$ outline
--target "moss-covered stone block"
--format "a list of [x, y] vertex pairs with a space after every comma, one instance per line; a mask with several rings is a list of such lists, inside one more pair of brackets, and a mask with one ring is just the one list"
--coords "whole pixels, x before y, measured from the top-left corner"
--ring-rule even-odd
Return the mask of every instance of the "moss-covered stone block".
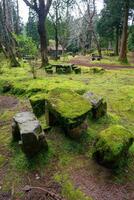
[[105, 99], [89, 91], [87, 92], [83, 95], [84, 98], [89, 101], [90, 104], [91, 102], [92, 106], [92, 110], [91, 114], [93, 119], [98, 119], [103, 116], [107, 113], [107, 104], [105, 100], [103, 100]]
[[134, 136], [128, 130], [123, 127], [119, 125], [113, 125], [107, 129], [102, 131], [99, 135], [94, 148], [93, 156], [97, 161], [99, 163], [109, 168], [113, 168], [118, 167], [124, 163], [124, 161], [127, 157], [127, 156], [129, 149], [133, 142]]
[[29, 98], [34, 114], [38, 117], [39, 117], [45, 113], [45, 104], [46, 94], [44, 93], [39, 93], [41, 94], [37, 94], [30, 97], [30, 100]]
[[79, 68], [77, 66], [73, 64], [72, 66], [72, 70], [76, 70], [74, 69]]
[[93, 67], [89, 70], [94, 74], [99, 73], [104, 73], [105, 71], [105, 69], [101, 67]]
[[74, 69], [75, 74], [81, 74], [81, 68], [78, 67]]
[[49, 74], [53, 74], [53, 69], [45, 69], [46, 73]]
[[[65, 90], [57, 88], [48, 93], [47, 105], [49, 112], [50, 117], [50, 121], [51, 125], [54, 125], [59, 124], [64, 129], [67, 134], [68, 135], [72, 137], [75, 135], [75, 137], [79, 137], [82, 133], [83, 131], [80, 129], [86, 130], [87, 126], [83, 125], [82, 125], [85, 121], [89, 112], [91, 111], [92, 106], [84, 99], [81, 96], [74, 92], [69, 90]], [[71, 134], [72, 130], [74, 132], [75, 130], [75, 133]], [[79, 132], [78, 130], [79, 128]]]
[[63, 72], [66, 74], [68, 74], [72, 72], [70, 64], [69, 66], [65, 66], [63, 69]]
[[47, 151], [48, 150], [48, 146], [46, 140], [45, 135], [41, 126], [39, 122], [33, 113], [29, 112], [20, 112], [22, 113], [17, 113], [13, 118], [12, 129], [12, 133], [13, 141], [14, 141], [18, 142], [22, 150], [28, 158], [32, 158], [33, 157], [43, 149]]
[[54, 67], [52, 65], [48, 65], [44, 68], [47, 69], [52, 69]]
[[64, 72], [63, 68], [56, 68], [56, 73], [59, 74], [64, 74]]
[[60, 65], [55, 65], [56, 69], [56, 73], [61, 74], [68, 74], [72, 72], [72, 68], [70, 64], [66, 65], [68, 64], [58, 64]]

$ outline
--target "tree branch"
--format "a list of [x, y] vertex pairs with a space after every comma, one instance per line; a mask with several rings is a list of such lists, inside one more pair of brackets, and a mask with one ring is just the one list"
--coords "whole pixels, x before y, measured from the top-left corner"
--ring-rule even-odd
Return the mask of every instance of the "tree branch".
[[36, 0], [34, 0], [34, 4], [32, 4], [27, 0], [23, 0], [28, 7], [29, 5], [29, 7], [37, 12], [38, 12], [38, 9]]
[[51, 5], [52, 4], [52, 0], [47, 0], [45, 8], [45, 12], [48, 13]]

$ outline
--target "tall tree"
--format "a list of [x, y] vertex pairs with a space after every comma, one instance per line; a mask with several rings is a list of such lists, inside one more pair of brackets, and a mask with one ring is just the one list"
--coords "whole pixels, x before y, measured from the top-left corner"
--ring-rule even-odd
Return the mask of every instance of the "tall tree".
[[16, 58], [14, 50], [14, 41], [10, 28], [12, 27], [8, 26], [10, 27], [7, 26], [12, 24], [9, 23], [11, 22], [9, 17], [8, 15], [10, 8], [7, 6], [9, 5], [6, 0], [2, 0], [2, 2], [0, 2], [0, 25], [1, 27], [0, 42], [3, 52], [6, 56], [7, 57], [10, 59], [11, 65], [12, 67], [16, 67], [20, 65], [19, 64]]
[[47, 34], [45, 22], [46, 22], [46, 18], [48, 14], [52, 1], [53, 0], [38, 0], [38, 3], [37, 0], [33, 0], [31, 1], [27, 0], [23, 0], [26, 4], [28, 6], [36, 12], [38, 16], [38, 30], [40, 38], [40, 43], [41, 55], [42, 63], [42, 67], [47, 65], [48, 64], [47, 47]]
[[52, 7], [53, 12], [51, 15], [51, 11], [49, 14], [53, 24], [55, 35], [55, 47], [56, 53], [55, 57], [57, 60], [58, 56], [58, 52], [59, 40], [59, 32], [58, 34], [59, 25], [61, 17], [60, 12], [61, 14], [61, 10], [60, 10], [62, 6], [62, 4], [61, 0], [55, 0], [54, 2], [53, 0]]
[[120, 52], [119, 56], [119, 60], [122, 62], [127, 62], [127, 46], [128, 30], [128, 24], [129, 8], [129, 2], [130, 4], [129, 0], [125, 0], [124, 3], [124, 13], [123, 28], [121, 42]]
[[104, 38], [105, 40], [110, 41], [114, 41], [115, 45], [115, 54], [118, 55], [119, 49], [119, 39], [121, 35], [122, 27], [122, 3], [120, 0], [119, 2], [116, 0], [105, 0], [105, 6], [103, 10], [101, 12], [101, 16], [97, 24], [97, 31], [98, 31], [100, 36]]
[[83, 14], [82, 10], [77, 2], [77, 5], [79, 10], [88, 26], [88, 34], [92, 34], [93, 38], [97, 48], [99, 56], [102, 56], [101, 51], [100, 43], [95, 30], [94, 21], [97, 13], [96, 12], [96, 0], [81, 0], [81, 1], [85, 7], [86, 10], [84, 14]]

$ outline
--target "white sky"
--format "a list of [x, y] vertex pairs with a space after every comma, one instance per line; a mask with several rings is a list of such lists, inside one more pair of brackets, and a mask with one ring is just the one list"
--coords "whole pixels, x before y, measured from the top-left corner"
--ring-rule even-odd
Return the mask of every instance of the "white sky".
[[[26, 23], [28, 19], [28, 8], [24, 2], [23, 0], [17, 0], [19, 1], [20, 15], [22, 18], [24, 23]], [[100, 11], [103, 7], [103, 0], [96, 0], [96, 4], [98, 12], [100, 12]]]

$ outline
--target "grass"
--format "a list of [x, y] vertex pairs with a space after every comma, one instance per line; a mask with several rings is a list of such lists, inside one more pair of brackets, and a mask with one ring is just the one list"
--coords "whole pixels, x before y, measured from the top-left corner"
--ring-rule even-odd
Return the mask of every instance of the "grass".
[[[81, 95], [86, 91], [90, 91], [100, 95], [106, 99], [108, 106], [108, 114], [97, 121], [89, 119], [88, 121], [89, 127], [87, 134], [77, 142], [65, 136], [62, 130], [56, 128], [47, 133], [46, 135], [49, 146], [49, 152], [46, 154], [43, 152], [34, 159], [29, 162], [25, 157], [17, 146], [10, 145], [11, 137], [10, 121], [13, 115], [21, 109], [17, 107], [10, 110], [5, 109], [1, 114], [0, 121], [8, 121], [9, 123], [0, 127], [0, 141], [2, 141], [0, 145], [1, 154], [0, 155], [0, 166], [1, 170], [4, 162], [5, 164], [5, 157], [8, 160], [6, 176], [2, 178], [2, 190], [10, 190], [13, 182], [16, 188], [15, 192], [17, 196], [19, 192], [19, 188], [26, 183], [26, 177], [33, 173], [39, 172], [45, 176], [46, 170], [52, 170], [55, 176], [60, 173], [64, 175], [67, 174], [71, 176], [72, 169], [77, 172], [77, 169], [84, 168], [83, 158], [87, 159], [87, 169], [92, 170], [88, 162], [91, 160], [94, 142], [100, 132], [112, 125], [122, 125], [129, 131], [134, 132], [134, 70], [125, 70], [107, 71], [95, 74], [87, 68], [82, 68], [82, 74], [56, 75], [58, 74], [46, 75], [45, 70], [41, 69], [37, 69], [37, 80], [32, 79], [32, 75], [30, 68], [27, 64], [23, 64], [21, 68], [13, 69], [9, 68], [6, 62], [2, 60], [0, 79], [0, 91], [3, 96], [2, 92], [3, 85], [7, 82], [11, 83], [12, 88], [8, 95], [13, 94], [21, 100], [22, 104], [26, 106], [26, 99], [37, 94], [45, 94], [55, 88], [70, 89]], [[76, 189], [73, 182], [68, 177], [64, 183], [59, 180], [56, 181], [61, 183], [63, 196], [70, 200], [80, 199], [83, 200], [87, 199], [81, 191]], [[133, 158], [134, 147], [132, 146], [130, 150], [130, 160], [127, 167], [128, 173], [123, 170], [117, 174], [113, 174], [114, 181], [119, 182], [119, 179], [124, 182], [134, 181]], [[44, 116], [39, 118], [45, 128]], [[31, 183], [34, 183], [34, 179], [31, 178]]]

